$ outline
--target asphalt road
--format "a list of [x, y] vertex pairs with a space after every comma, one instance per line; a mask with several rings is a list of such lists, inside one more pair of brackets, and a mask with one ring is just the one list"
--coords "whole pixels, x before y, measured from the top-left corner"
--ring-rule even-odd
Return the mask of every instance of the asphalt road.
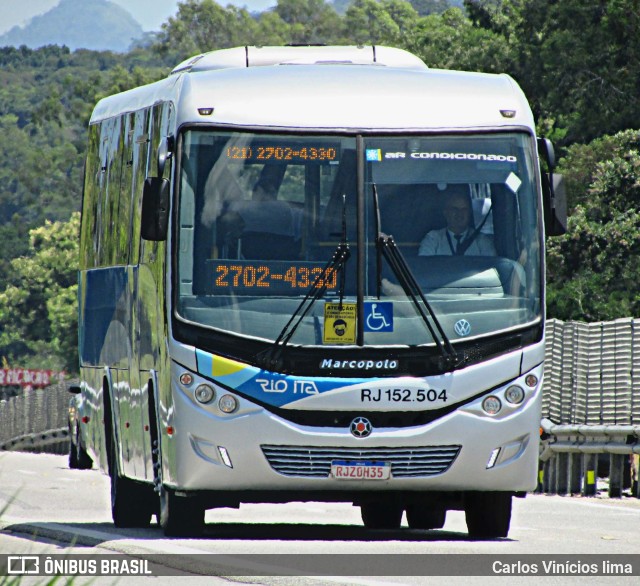
[[[84, 471], [68, 469], [66, 457], [5, 452], [0, 455], [0, 555], [83, 554], [134, 559], [144, 555], [158, 563], [159, 575], [152, 577], [76, 577], [72, 584], [136, 584], [153, 580], [152, 584], [228, 584], [232, 582], [275, 585], [358, 584], [384, 585], [395, 584], [495, 584], [528, 584], [543, 579], [545, 584], [584, 584], [585, 576], [576, 575], [576, 564], [596, 564], [599, 572], [605, 563], [629, 561], [634, 575], [593, 576], [586, 579], [592, 583], [639, 584], [640, 571], [640, 499], [585, 498], [530, 495], [525, 499], [515, 499], [509, 539], [469, 540], [462, 511], [449, 511], [444, 529], [428, 531], [409, 530], [374, 531], [363, 528], [358, 508], [349, 504], [293, 503], [282, 505], [243, 505], [239, 510], [221, 509], [207, 511], [205, 536], [198, 539], [167, 539], [156, 525], [148, 529], [116, 530], [110, 522], [109, 479], [96, 470]], [[285, 576], [300, 564], [322, 577]], [[548, 574], [543, 564], [566, 564], [566, 572]], [[46, 577], [24, 576], [19, 584], [46, 584]], [[451, 569], [452, 578], [433, 576], [445, 568]], [[617, 572], [631, 569], [622, 564], [612, 568]], [[182, 573], [179, 578], [165, 574]]]

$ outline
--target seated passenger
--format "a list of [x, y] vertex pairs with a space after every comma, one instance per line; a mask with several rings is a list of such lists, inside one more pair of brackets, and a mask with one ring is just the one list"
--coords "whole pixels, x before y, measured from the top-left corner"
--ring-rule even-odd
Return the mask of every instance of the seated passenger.
[[443, 214], [447, 224], [445, 228], [429, 231], [420, 244], [418, 253], [420, 256], [443, 255], [496, 256], [496, 251], [491, 237], [475, 229], [473, 225], [473, 218], [470, 194], [466, 185], [450, 185], [448, 189], [447, 198], [444, 205]]
[[255, 185], [252, 200], [241, 199], [225, 202], [223, 212], [218, 220], [218, 228], [223, 244], [219, 247], [224, 257], [235, 258], [272, 260], [297, 258], [301, 231], [301, 211], [291, 206], [289, 202], [276, 199], [277, 188], [264, 182]]
[[245, 232], [268, 233], [290, 237], [294, 240], [299, 240], [301, 235], [301, 219], [302, 211], [294, 207], [289, 201], [277, 199], [278, 187], [272, 182], [268, 180], [259, 180], [254, 187], [251, 201], [240, 201], [235, 203], [235, 208], [245, 219]]

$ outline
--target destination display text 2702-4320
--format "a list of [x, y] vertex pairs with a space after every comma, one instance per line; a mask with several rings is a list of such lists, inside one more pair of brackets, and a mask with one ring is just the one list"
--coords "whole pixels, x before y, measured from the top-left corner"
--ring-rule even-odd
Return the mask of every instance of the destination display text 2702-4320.
[[337, 275], [335, 270], [325, 271], [325, 264], [305, 261], [290, 262], [286, 261], [271, 261], [221, 260], [209, 260], [209, 287], [211, 292], [224, 292], [229, 290], [250, 292], [260, 294], [280, 294], [305, 292], [313, 287], [321, 287], [326, 286], [327, 291], [337, 288]]

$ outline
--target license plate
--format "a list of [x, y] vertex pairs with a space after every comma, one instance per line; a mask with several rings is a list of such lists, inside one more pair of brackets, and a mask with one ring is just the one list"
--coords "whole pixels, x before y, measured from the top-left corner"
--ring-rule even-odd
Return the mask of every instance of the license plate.
[[384, 462], [366, 461], [333, 461], [331, 465], [331, 474], [333, 478], [344, 480], [385, 480], [390, 478], [391, 474], [391, 468], [390, 464]]

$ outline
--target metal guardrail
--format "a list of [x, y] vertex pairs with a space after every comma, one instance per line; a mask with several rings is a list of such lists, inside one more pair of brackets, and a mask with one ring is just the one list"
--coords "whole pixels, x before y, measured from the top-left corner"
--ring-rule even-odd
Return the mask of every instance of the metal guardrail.
[[42, 449], [49, 446], [56, 446], [62, 442], [67, 443], [69, 438], [68, 428], [58, 428], [60, 429], [50, 430], [46, 432], [27, 434], [14, 438], [12, 440], [0, 443], [0, 451], [8, 450], [9, 451], [48, 451]]
[[640, 498], [640, 485], [638, 481], [638, 456], [640, 452], [640, 425], [570, 425], [556, 424], [544, 418], [541, 425], [542, 435], [542, 448], [540, 458], [540, 474], [538, 491], [553, 494], [581, 494], [585, 496], [595, 496], [598, 491], [598, 479], [606, 476], [608, 485], [608, 495], [615, 498], [622, 496], [625, 489], [629, 490], [631, 495]]
[[70, 395], [67, 390], [67, 385], [63, 383], [54, 385], [41, 389], [26, 389], [17, 396], [0, 401], [0, 450], [16, 450], [62, 454], [68, 453], [69, 447], [67, 424]]
[[626, 455], [635, 454], [640, 454], [640, 425], [617, 426], [609, 425], [594, 426], [586, 425], [557, 425], [544, 418], [541, 425], [544, 434], [554, 438], [553, 442], [547, 441], [543, 443], [543, 451], [541, 455], [541, 460], [546, 460], [554, 453], [570, 453], [591, 454], [596, 453]]

